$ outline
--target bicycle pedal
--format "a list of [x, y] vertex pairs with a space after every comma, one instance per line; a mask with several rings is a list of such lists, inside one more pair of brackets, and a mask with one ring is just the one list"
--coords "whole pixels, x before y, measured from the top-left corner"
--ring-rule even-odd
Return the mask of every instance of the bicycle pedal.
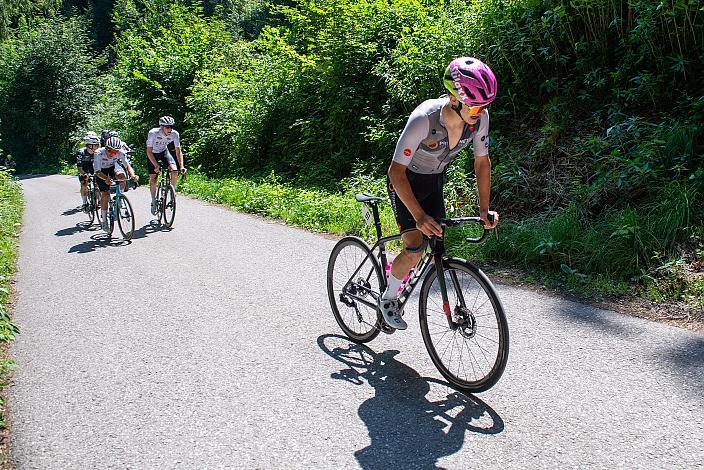
[[384, 333], [389, 335], [394, 333], [396, 330], [396, 329], [390, 326], [383, 322], [382, 322], [380, 326], [380, 330]]

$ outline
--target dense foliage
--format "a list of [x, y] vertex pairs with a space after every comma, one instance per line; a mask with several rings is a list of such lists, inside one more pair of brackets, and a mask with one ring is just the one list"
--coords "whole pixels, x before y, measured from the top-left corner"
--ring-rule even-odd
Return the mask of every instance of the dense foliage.
[[[499, 97], [492, 107], [493, 206], [504, 215], [504, 238], [482, 248], [482, 256], [545, 267], [579, 280], [592, 273], [625, 280], [650, 279], [676, 270], [675, 258], [695, 266], [701, 251], [704, 205], [704, 16], [700, 2], [692, 0], [443, 0], [209, 0], [205, 2], [154, 0], [103, 0], [93, 3], [65, 0], [63, 11], [90, 23], [112, 6], [110, 30], [115, 42], [105, 51], [108, 61], [89, 122], [65, 118], [64, 139], [90, 125], [94, 129], [116, 127], [133, 143], [139, 143], [160, 114], [176, 116], [188, 150], [187, 161], [209, 176], [265, 177], [273, 172], [292, 185], [331, 192], [349, 189], [349, 181], [373, 175], [378, 187], [406, 117], [419, 102], [445, 93], [439, 77], [451, 57], [474, 55], [489, 63], [501, 81]], [[454, 209], [473, 212], [472, 156], [466, 151], [451, 168], [448, 197]], [[12, 119], [12, 126], [0, 109], [0, 129], [11, 152], [21, 152], [17, 130], [33, 123]], [[19, 51], [31, 50], [28, 31], [20, 31], [2, 46], [13, 54], [6, 62], [19, 61]], [[23, 83], [5, 76], [0, 83], [0, 97], [17, 96], [8, 83]], [[56, 31], [46, 42], [69, 40]], [[81, 33], [72, 42], [86, 44]], [[47, 90], [31, 82], [31, 90]], [[74, 88], [85, 80], [72, 79]]]
[[48, 20], [33, 27], [20, 30], [17, 36], [0, 44], [0, 124], [5, 150], [13, 156], [20, 170], [42, 167], [56, 167], [58, 162], [68, 155], [73, 144], [72, 139], [74, 131], [86, 121], [98, 91], [96, 87], [96, 65], [88, 50], [88, 40], [84, 30], [76, 21]]

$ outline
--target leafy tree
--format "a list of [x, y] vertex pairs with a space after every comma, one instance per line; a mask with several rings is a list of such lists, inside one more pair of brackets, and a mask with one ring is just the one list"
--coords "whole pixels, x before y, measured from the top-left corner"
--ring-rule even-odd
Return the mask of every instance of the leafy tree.
[[23, 170], [39, 167], [55, 166], [68, 158], [73, 133], [86, 121], [90, 107], [97, 93], [95, 60], [90, 54], [86, 32], [76, 19], [64, 20], [52, 19], [38, 24], [30, 29], [22, 29], [16, 37], [7, 40], [0, 45], [0, 130], [6, 148], [16, 161], [18, 169]]
[[41, 21], [46, 17], [51, 16], [57, 11], [61, 4], [61, 0], [0, 0], [0, 40], [9, 37], [10, 33], [10, 29], [19, 26], [22, 22], [26, 25], [34, 25], [36, 21]]
[[117, 54], [116, 73], [121, 80], [125, 96], [133, 101], [142, 125], [153, 125], [161, 115], [168, 114], [174, 116], [180, 124], [186, 113], [186, 98], [197, 72], [222, 55], [223, 48], [232, 40], [223, 22], [215, 19], [206, 20], [200, 9], [159, 0], [140, 6], [128, 0], [121, 3], [121, 11], [116, 14], [118, 29], [125, 28], [118, 39], [115, 48]]

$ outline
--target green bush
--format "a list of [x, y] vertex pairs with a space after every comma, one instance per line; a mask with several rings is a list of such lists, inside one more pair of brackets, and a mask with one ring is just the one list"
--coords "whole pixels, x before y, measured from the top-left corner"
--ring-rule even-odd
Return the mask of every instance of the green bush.
[[87, 35], [77, 20], [48, 20], [31, 29], [23, 29], [15, 37], [0, 43], [0, 132], [3, 136], [5, 148], [14, 157], [19, 172], [39, 167], [58, 168], [61, 162], [71, 158], [72, 136], [86, 121], [90, 107], [96, 95], [96, 62], [89, 52]]
[[[10, 281], [16, 269], [15, 261], [17, 254], [17, 240], [19, 236], [22, 213], [22, 192], [19, 183], [6, 168], [0, 166], [0, 343], [7, 343], [15, 339], [15, 335], [19, 333], [17, 326], [12, 323], [9, 311], [11, 288]], [[0, 391], [8, 384], [10, 374], [14, 367], [12, 360], [0, 349]], [[4, 428], [3, 414], [0, 414], [0, 428]], [[0, 407], [4, 404], [0, 395]]]
[[123, 0], [115, 16], [119, 28], [123, 29], [115, 45], [117, 60], [115, 69], [124, 96], [132, 102], [133, 109], [137, 111], [137, 124], [145, 128], [156, 125], [160, 116], [168, 114], [176, 118], [180, 130], [183, 126], [183, 121], [186, 114], [186, 99], [197, 73], [209, 63], [220, 59], [224, 47], [232, 40], [223, 21], [204, 18], [200, 9], [165, 0], [156, 0], [145, 3], [139, 8], [129, 0]]

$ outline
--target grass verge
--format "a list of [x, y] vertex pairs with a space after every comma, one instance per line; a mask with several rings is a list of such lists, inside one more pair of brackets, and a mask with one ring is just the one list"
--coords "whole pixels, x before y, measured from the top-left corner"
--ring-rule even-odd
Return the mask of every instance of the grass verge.
[[[640, 276], [629, 275], [625, 278], [617, 270], [627, 265], [631, 273], [641, 266], [628, 266], [642, 260], [639, 252], [660, 249], [655, 243], [664, 237], [650, 237], [655, 241], [645, 248], [633, 242], [637, 235], [645, 231], [634, 225], [637, 221], [649, 219], [620, 213], [600, 221], [580, 222], [572, 206], [548, 219], [530, 218], [517, 222], [503, 221], [501, 228], [501, 237], [498, 241], [491, 237], [481, 245], [466, 245], [464, 237], [477, 235], [472, 227], [447, 233], [446, 247], [451, 255], [479, 261], [500, 279], [515, 284], [527, 285], [567, 294], [578, 300], [600, 303], [608, 308], [690, 328], [704, 330], [704, 277], [696, 274], [704, 265], [704, 236], [694, 231], [688, 257], [661, 259], [649, 272], [642, 268]], [[213, 179], [194, 172], [179, 186], [179, 191], [200, 199], [230, 206], [238, 210], [281, 220], [286, 223], [316, 231], [340, 235], [355, 234], [371, 241], [375, 239], [372, 228], [364, 224], [361, 214], [361, 205], [354, 200], [355, 193], [366, 192], [376, 195], [385, 194], [383, 181], [359, 180], [346, 186], [341, 194], [290, 186], [272, 175], [259, 181], [241, 178]], [[381, 204], [380, 209], [384, 235], [390, 235], [398, 230], [389, 204]], [[453, 208], [451, 204], [447, 209], [452, 217]], [[627, 250], [636, 244], [638, 250]]]
[[9, 344], [18, 332], [18, 328], [13, 324], [10, 316], [11, 294], [11, 279], [16, 269], [17, 243], [20, 229], [23, 206], [23, 199], [19, 182], [5, 169], [0, 166], [0, 407], [3, 411], [0, 417], [0, 453], [0, 467], [6, 468], [9, 461], [9, 438], [6, 431], [5, 410], [5, 395], [4, 390], [7, 386], [15, 365], [8, 355]]

